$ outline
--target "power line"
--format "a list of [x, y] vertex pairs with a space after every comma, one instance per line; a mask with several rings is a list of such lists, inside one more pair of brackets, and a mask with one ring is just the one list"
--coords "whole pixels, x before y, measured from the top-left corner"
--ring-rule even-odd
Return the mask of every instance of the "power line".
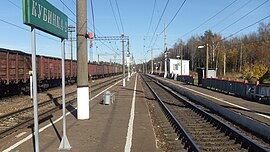
[[220, 31], [217, 33], [220, 33], [227, 29], [228, 28], [241, 20], [247, 16], [251, 13], [259, 8], [269, 1], [270, 0], [267, 0], [261, 4], [249, 12], [243, 16], [241, 17], [237, 20], [224, 28]]
[[113, 14], [117, 27], [119, 34], [121, 34], [118, 23], [116, 19], [115, 13], [112, 5], [111, 0], [109, 0], [110, 4]]
[[[21, 27], [15, 24], [9, 22], [2, 19], [0, 19], [0, 21], [10, 25], [21, 29], [28, 32], [32, 32], [28, 29], [23, 27]], [[50, 39], [54, 41], [59, 42], [58, 40], [51, 38], [47, 36], [43, 35], [39, 33], [36, 33], [39, 35], [46, 38]]]
[[59, 1], [72, 13], [75, 17], [76, 15], [65, 3], [61, 0]]
[[91, 6], [92, 16], [93, 26], [94, 34], [94, 38], [96, 36], [95, 33], [95, 24], [94, 13], [93, 4], [92, 0], [91, 1]]
[[253, 0], [250, 0], [248, 1], [243, 5], [238, 8], [233, 12], [224, 18], [220, 21], [210, 28], [211, 29], [212, 29], [218, 25], [219, 24], [223, 22], [230, 17], [239, 11], [252, 1]]
[[0, 19], [0, 21], [1, 21], [12, 26], [16, 27], [29, 32], [30, 30], [19, 26], [17, 25], [4, 20]]
[[[94, 23], [94, 21], [92, 25], [90, 22], [88, 22], [90, 25], [94, 27], [94, 31], [92, 31], [88, 26], [87, 28], [88, 30], [94, 32], [95, 36], [96, 36], [95, 30], [96, 31], [101, 35], [102, 35], [100, 31], [95, 27]], [[111, 50], [115, 52], [114, 50], [107, 45], [101, 40], [100, 42]], [[117, 51], [116, 53], [118, 54]], [[76, 23], [75, 21], [74, 23]], [[93, 0], [91, 0], [91, 1], [92, 1]], [[92, 14], [93, 14], [93, 13], [92, 12]], [[75, 16], [76, 16], [76, 15], [75, 14]]]
[[270, 17], [270, 15], [267, 16], [257, 21], [256, 22], [249, 25], [243, 28], [228, 36], [222, 39], [223, 40], [227, 39], [227, 38], [231, 37], [236, 34], [254, 25]]
[[162, 31], [162, 32], [159, 33], [162, 34], [165, 30], [166, 29], [167, 29], [169, 25], [170, 25], [177, 15], [182, 8], [186, 1], [186, 0], [183, 1], [183, 2], [175, 14], [171, 20]]
[[218, 12], [208, 19], [195, 28], [190, 31], [186, 33], [182, 36], [180, 37], [183, 37], [187, 35], [196, 30], [208, 22], [222, 12], [233, 4], [237, 1], [239, 0], [234, 0], [233, 2], [228, 5]]
[[152, 21], [153, 17], [156, 4], [156, 0], [154, 1], [154, 5], [151, 17], [149, 27], [146, 35], [148, 35], [150, 30], [151, 24], [152, 26]]
[[122, 30], [124, 34], [124, 30], [121, 17], [118, 4], [117, 1], [118, 0], [115, 0], [118, 12], [119, 16], [122, 29]]
[[169, 2], [169, 0], [167, 0], [166, 4], [163, 10], [161, 17], [160, 17], [157, 25], [151, 39], [149, 47], [151, 46], [153, 39], [159, 25], [164, 14]]
[[[21, 29], [26, 31], [30, 31], [29, 32], [31, 31], [27, 29], [14, 24], [3, 20], [1, 19], [0, 18], [1, 21], [8, 24]], [[47, 38], [58, 42], [57, 40], [49, 37], [41, 34], [40, 33], [36, 33], [39, 35]], [[21, 11], [22, 9], [22, 7], [20, 7], [16, 4], [9, 0], [8, 1], [16, 7], [20, 9]], [[73, 20], [68, 17], [69, 19], [75, 23]]]
[[[77, 17], [75, 13], [61, 0], [60, 1], [72, 14], [76, 17]], [[75, 24], [77, 23], [72, 19], [69, 17], [67, 18], [74, 23]], [[76, 5], [74, 1], [73, 1], [75, 5]]]
[[8, 0], [9, 2], [15, 6], [20, 9], [22, 9], [22, 8], [10, 0]]
[[75, 6], [76, 4], [74, 0], [73, 0], [72, 1]]

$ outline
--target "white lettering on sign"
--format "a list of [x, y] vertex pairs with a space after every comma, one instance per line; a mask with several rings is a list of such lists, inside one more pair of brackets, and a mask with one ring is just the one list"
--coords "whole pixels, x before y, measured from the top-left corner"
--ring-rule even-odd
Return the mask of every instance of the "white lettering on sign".
[[67, 32], [67, 22], [64, 22], [64, 19], [63, 19], [59, 16], [43, 6], [40, 4], [36, 2], [38, 1], [32, 0], [32, 13], [31, 15], [36, 18], [41, 19], [46, 22], [63, 31]]
[[46, 23], [47, 19], [47, 8], [42, 9], [44, 10], [43, 21], [45, 21]]
[[32, 3], [32, 16], [35, 16], [36, 18], [36, 9], [37, 3], [33, 0]]
[[48, 11], [48, 23], [51, 24], [52, 24], [52, 13], [49, 9]]

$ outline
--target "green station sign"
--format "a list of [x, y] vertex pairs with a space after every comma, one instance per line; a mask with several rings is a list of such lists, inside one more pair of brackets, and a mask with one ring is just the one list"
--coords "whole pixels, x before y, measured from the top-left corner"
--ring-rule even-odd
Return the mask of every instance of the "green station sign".
[[68, 17], [63, 13], [55, 7], [45, 0], [23, 0], [23, 20], [24, 24], [26, 24], [30, 26], [33, 26], [38, 29], [64, 39], [68, 39]]

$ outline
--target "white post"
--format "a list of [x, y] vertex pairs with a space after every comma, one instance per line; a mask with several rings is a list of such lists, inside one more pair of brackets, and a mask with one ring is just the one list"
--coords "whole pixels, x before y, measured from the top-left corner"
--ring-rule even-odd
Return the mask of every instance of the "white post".
[[165, 54], [165, 69], [164, 78], [166, 78], [167, 74], [167, 49], [166, 47]]
[[153, 49], [151, 49], [151, 74], [153, 74]]
[[32, 71], [29, 71], [30, 79], [30, 97], [32, 101], [33, 99], [33, 80]]
[[35, 147], [35, 152], [39, 152], [39, 134], [38, 117], [38, 110], [37, 87], [37, 83], [36, 62], [36, 36], [35, 29], [32, 25], [31, 29], [32, 37], [32, 68], [33, 76], [33, 98], [34, 116], [34, 129]]
[[69, 143], [68, 139], [66, 135], [66, 117], [65, 108], [66, 110], [65, 101], [65, 44], [64, 39], [60, 40], [62, 41], [61, 47], [62, 63], [62, 107], [63, 123], [63, 136], [60, 144], [58, 149], [61, 150], [70, 150], [71, 148], [70, 144]]

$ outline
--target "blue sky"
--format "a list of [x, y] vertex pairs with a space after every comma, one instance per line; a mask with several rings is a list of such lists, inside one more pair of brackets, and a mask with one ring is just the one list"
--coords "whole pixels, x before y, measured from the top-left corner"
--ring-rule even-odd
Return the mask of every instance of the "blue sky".
[[[206, 30], [210, 29], [214, 32], [219, 33], [225, 37], [269, 15], [270, 15], [270, 2], [267, 0], [213, 0], [187, 0], [173, 21], [166, 30], [167, 36], [166, 42], [169, 48], [180, 39], [185, 41], [193, 35], [202, 35]], [[168, 0], [156, 0], [156, 4], [150, 28], [149, 27], [155, 0], [117, 0], [118, 5], [125, 35], [130, 37], [131, 52], [133, 53], [137, 63], [144, 59], [149, 60], [151, 55], [148, 51], [151, 47], [160, 49], [153, 52], [155, 57], [163, 51], [163, 32], [164, 25], [170, 22], [172, 18], [183, 2], [183, 0], [170, 0], [165, 11], [163, 16], [160, 20], [161, 15]], [[0, 47], [5, 48], [19, 50], [29, 53], [31, 52], [31, 38], [30, 27], [23, 24], [22, 17], [22, 0], [2, 0], [0, 7], [0, 29], [1, 33], [0, 42]], [[120, 22], [115, 0], [111, 0], [118, 26], [120, 30], [118, 30], [109, 0], [93, 0], [96, 32], [96, 36], [120, 36], [123, 31]], [[97, 54], [100, 54], [100, 60], [109, 61], [114, 59], [113, 56], [117, 51], [121, 55], [121, 41], [104, 41], [103, 43], [96, 41], [89, 54], [91, 60], [97, 60]], [[44, 36], [37, 35], [37, 54], [60, 57], [61, 50], [60, 39], [49, 35], [43, 32], [37, 31]], [[72, 12], [67, 9], [60, 0], [47, 0], [74, 21], [69, 20], [69, 24], [75, 25], [76, 17], [72, 14], [76, 12], [76, 5], [73, 3], [77, 0], [62, 0], [69, 8]], [[88, 13], [88, 29], [93, 31], [91, 10], [90, 4], [90, 0], [87, 1]], [[239, 35], [247, 34], [258, 30], [258, 24], [257, 24], [237, 34]], [[238, 22], [226, 29], [221, 31], [226, 27], [260, 5], [265, 2], [266, 3], [246, 16]], [[213, 16], [232, 2], [235, 2], [223, 11], [195, 30], [194, 29]], [[70, 58], [70, 42], [66, 41], [66, 58]], [[159, 20], [161, 21], [155, 34], [154, 32]], [[266, 18], [263, 22], [270, 23], [270, 18]], [[10, 25], [4, 22], [8, 22], [20, 27], [20, 28]], [[121, 62], [121, 56], [117, 56], [117, 62]], [[150, 44], [151, 39], [153, 39], [151, 45]], [[76, 47], [73, 47], [74, 53]], [[240, 9], [244, 4], [245, 6]]]

